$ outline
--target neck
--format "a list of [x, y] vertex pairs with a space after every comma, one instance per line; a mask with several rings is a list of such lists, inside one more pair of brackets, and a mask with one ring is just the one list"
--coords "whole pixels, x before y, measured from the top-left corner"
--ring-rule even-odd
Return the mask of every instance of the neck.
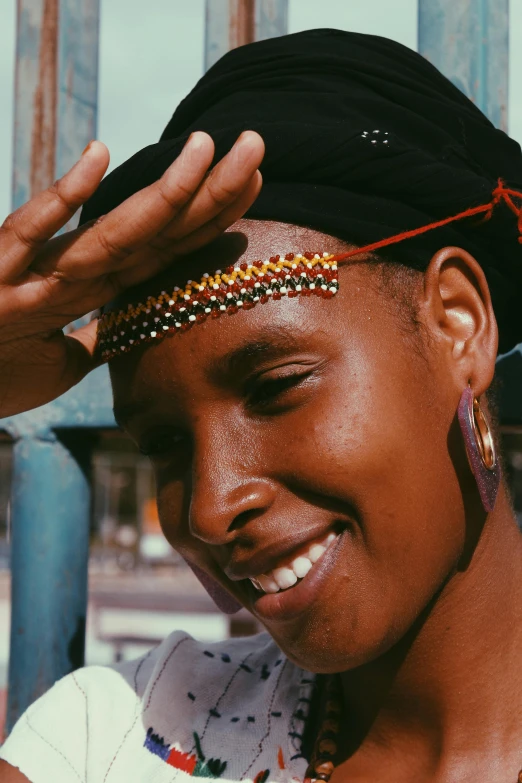
[[346, 756], [375, 755], [379, 748], [389, 753], [393, 747], [397, 755], [414, 753], [416, 767], [439, 768], [453, 764], [456, 758], [484, 757], [505, 758], [510, 751], [517, 754], [513, 780], [522, 764], [522, 673], [520, 664], [522, 643], [522, 539], [505, 494], [501, 488], [495, 510], [488, 518], [470, 561], [451, 578], [418, 627], [385, 655], [370, 663], [342, 675], [344, 697], [347, 715]]

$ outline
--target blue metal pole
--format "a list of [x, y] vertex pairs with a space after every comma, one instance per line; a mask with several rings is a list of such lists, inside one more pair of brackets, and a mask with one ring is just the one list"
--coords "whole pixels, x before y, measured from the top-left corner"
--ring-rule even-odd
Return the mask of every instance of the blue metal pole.
[[216, 61], [228, 51], [241, 45], [254, 41], [286, 34], [288, 25], [288, 0], [206, 0], [205, 51], [205, 70], [212, 66]]
[[478, 105], [495, 126], [507, 131], [508, 115], [509, 15], [509, 0], [419, 0], [418, 27], [418, 50], [448, 77], [460, 89]]
[[256, 5], [255, 36], [256, 40], [263, 40], [284, 35], [288, 32], [288, 0], [257, 0]]
[[12, 513], [11, 562], [13, 576], [12, 591], [12, 615], [9, 672], [9, 691], [7, 725], [8, 731], [27, 707], [56, 681], [67, 673], [83, 665], [87, 598], [87, 572], [89, 541], [90, 495], [89, 478], [78, 453], [74, 454], [50, 433], [46, 438], [22, 438], [15, 442], [13, 458], [14, 478], [11, 505]]
[[[60, 428], [112, 426], [111, 396], [105, 367], [59, 400], [40, 409], [0, 422], [0, 428], [10, 433], [15, 444], [12, 485], [12, 612], [7, 725], [10, 729], [23, 710], [58, 679], [83, 663], [86, 607], [90, 493], [86, 464], [89, 456], [85, 438], [56, 437]], [[97, 94], [99, 0], [18, 0], [17, 48], [15, 102], [13, 204], [15, 208], [49, 185], [77, 159], [86, 145], [95, 135]]]

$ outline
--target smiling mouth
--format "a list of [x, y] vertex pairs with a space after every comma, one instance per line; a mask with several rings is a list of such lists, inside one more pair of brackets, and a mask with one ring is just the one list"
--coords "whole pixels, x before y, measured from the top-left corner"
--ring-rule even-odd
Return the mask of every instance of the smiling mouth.
[[266, 573], [249, 579], [256, 590], [262, 594], [273, 594], [289, 590], [301, 582], [321, 559], [328, 549], [333, 546], [339, 537], [337, 533], [331, 532], [326, 535], [311, 542], [304, 546], [290, 561], [286, 562]]

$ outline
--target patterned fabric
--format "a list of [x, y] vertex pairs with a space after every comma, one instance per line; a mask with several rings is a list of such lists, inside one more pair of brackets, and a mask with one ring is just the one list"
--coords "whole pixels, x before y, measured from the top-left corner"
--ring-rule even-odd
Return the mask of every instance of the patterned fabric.
[[223, 783], [251, 782], [272, 783], [303, 780], [307, 764], [302, 752], [302, 738], [315, 678], [290, 663], [267, 634], [209, 645], [201, 643], [184, 633], [176, 632], [150, 653], [135, 661], [108, 667], [87, 667], [65, 677], [25, 712], [0, 751], [0, 757], [21, 770], [32, 783], [173, 783], [195, 778], [219, 779]]

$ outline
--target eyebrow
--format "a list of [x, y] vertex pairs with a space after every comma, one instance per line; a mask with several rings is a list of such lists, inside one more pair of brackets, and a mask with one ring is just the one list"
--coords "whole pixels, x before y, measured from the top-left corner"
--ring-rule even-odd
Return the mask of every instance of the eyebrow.
[[239, 376], [244, 376], [262, 362], [277, 359], [285, 356], [289, 353], [303, 347], [302, 341], [295, 340], [295, 330], [285, 327], [274, 327], [265, 333], [261, 332], [254, 340], [249, 340], [228, 353], [213, 360], [209, 363], [207, 374], [212, 381], [222, 383]]
[[[232, 379], [243, 377], [264, 361], [269, 361], [281, 358], [303, 347], [302, 340], [298, 341], [295, 336], [295, 330], [289, 327], [280, 326], [258, 333], [255, 339], [249, 340], [226, 354], [210, 361], [207, 368], [206, 374], [213, 383], [226, 384]], [[124, 429], [134, 417], [150, 410], [151, 400], [123, 404], [114, 405], [113, 413], [118, 426]]]

